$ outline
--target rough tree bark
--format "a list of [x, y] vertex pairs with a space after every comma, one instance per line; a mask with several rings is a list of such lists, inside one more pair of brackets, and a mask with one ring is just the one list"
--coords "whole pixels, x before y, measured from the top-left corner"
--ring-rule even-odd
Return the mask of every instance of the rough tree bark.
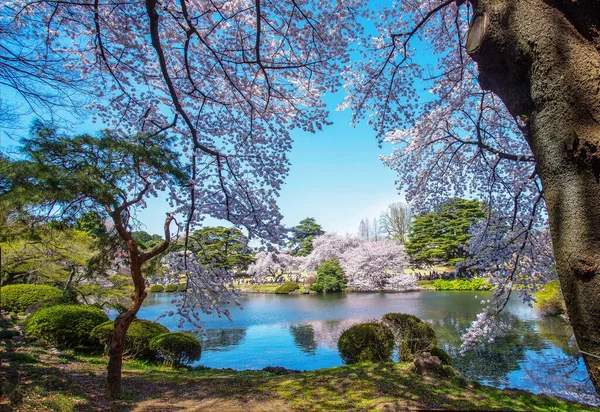
[[161, 245], [149, 252], [142, 253], [133, 238], [131, 233], [123, 222], [120, 215], [122, 211], [121, 210], [110, 213], [117, 231], [120, 237], [126, 244], [130, 262], [130, 267], [131, 275], [134, 286], [134, 291], [132, 295], [132, 301], [126, 312], [118, 315], [115, 320], [113, 334], [111, 338], [109, 349], [109, 361], [107, 371], [107, 392], [111, 397], [121, 392], [122, 359], [124, 348], [126, 332], [134, 319], [148, 293], [145, 290], [145, 280], [142, 273], [142, 267], [145, 262], [163, 252], [168, 248], [170, 241], [170, 224], [173, 219], [172, 215], [168, 214], [164, 224], [165, 240]]
[[538, 172], [541, 179], [550, 220], [550, 227], [560, 283], [575, 336], [595, 388], [600, 393], [600, 34], [600, 0], [469, 0], [475, 9], [466, 49], [478, 64], [481, 86], [496, 93], [504, 102], [513, 116], [520, 118], [524, 125], [523, 130], [535, 157]]

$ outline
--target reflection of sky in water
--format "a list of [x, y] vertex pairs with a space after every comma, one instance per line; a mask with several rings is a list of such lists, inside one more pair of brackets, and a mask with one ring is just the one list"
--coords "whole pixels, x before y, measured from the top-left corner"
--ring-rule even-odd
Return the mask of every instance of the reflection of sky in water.
[[[245, 295], [241, 297], [242, 310], [231, 307], [233, 322], [211, 315], [204, 315], [203, 354], [199, 364], [210, 367], [241, 369], [261, 369], [267, 366], [282, 366], [290, 369], [307, 370], [338, 366], [342, 363], [337, 351], [337, 340], [342, 331], [357, 322], [379, 318], [387, 312], [400, 312], [414, 314], [431, 324], [436, 331], [439, 345], [450, 353], [455, 367], [467, 377], [494, 386], [526, 389], [536, 393], [543, 392], [591, 403], [598, 401], [582, 360], [573, 344], [571, 328], [560, 319], [542, 319], [530, 307], [514, 300], [500, 317], [506, 333], [495, 341], [463, 355], [459, 353], [460, 337], [482, 307], [480, 301], [488, 296], [481, 292], [412, 292], [401, 294], [356, 294], [295, 296], [257, 295]], [[151, 294], [138, 314], [140, 318], [155, 319], [172, 308], [173, 295]], [[171, 329], [177, 329], [178, 319], [165, 316], [159, 321]]]

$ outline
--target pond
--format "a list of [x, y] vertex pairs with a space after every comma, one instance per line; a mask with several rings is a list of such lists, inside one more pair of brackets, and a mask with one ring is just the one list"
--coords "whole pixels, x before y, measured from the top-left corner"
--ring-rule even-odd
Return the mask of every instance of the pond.
[[[556, 395], [592, 404], [598, 404], [598, 400], [574, 341], [571, 327], [560, 318], [542, 318], [531, 308], [515, 299], [509, 303], [500, 318], [506, 332], [493, 342], [463, 355], [459, 351], [461, 335], [482, 309], [482, 300], [489, 297], [489, 292], [454, 292], [423, 291], [397, 294], [358, 293], [320, 295], [290, 295], [246, 294], [239, 299], [243, 309], [231, 307], [233, 322], [211, 315], [205, 315], [203, 320], [204, 332], [202, 359], [197, 363], [208, 367], [242, 369], [261, 369], [267, 366], [282, 366], [290, 369], [311, 370], [342, 365], [337, 349], [337, 340], [342, 331], [357, 322], [378, 318], [389, 312], [401, 312], [415, 315], [431, 324], [437, 334], [439, 345], [449, 353], [457, 370], [470, 379], [501, 388], [510, 387]], [[172, 308], [174, 295], [162, 294], [150, 294], [137, 317], [153, 320]], [[177, 329], [178, 319], [164, 316], [159, 321], [173, 331]]]

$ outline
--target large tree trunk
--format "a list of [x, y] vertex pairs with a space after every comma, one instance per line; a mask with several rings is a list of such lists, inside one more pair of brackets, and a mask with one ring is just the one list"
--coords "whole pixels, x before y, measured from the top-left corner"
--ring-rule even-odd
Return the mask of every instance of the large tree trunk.
[[596, 0], [471, 0], [476, 13], [466, 46], [479, 67], [481, 86], [494, 92], [504, 101], [512, 115], [517, 116], [527, 123], [526, 136], [536, 159], [538, 172], [543, 186], [560, 283], [575, 336], [596, 390], [600, 393], [600, 53], [600, 2]]

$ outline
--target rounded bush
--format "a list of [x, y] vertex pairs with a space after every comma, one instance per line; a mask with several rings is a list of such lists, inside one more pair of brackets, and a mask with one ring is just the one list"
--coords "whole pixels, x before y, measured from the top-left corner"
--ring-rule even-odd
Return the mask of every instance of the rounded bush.
[[181, 292], [185, 292], [187, 289], [187, 284], [183, 283], [178, 285], [178, 289], [177, 290]]
[[176, 292], [178, 289], [178, 285], [176, 284], [170, 284], [166, 286], [165, 285], [164, 291], [169, 293]]
[[23, 312], [32, 305], [46, 301], [57, 301], [63, 297], [63, 291], [55, 287], [46, 285], [22, 284], [16, 285], [8, 285], [0, 288], [0, 293], [1, 299], [0, 304], [2, 309], [9, 312]]
[[294, 282], [289, 281], [282, 284], [282, 285], [275, 289], [274, 293], [279, 294], [287, 294], [300, 288], [298, 284]]
[[397, 313], [388, 313], [382, 317], [382, 323], [390, 329], [394, 335], [394, 339], [399, 351], [399, 362], [405, 362], [413, 360], [415, 356], [423, 352], [429, 352], [438, 345], [434, 330], [427, 324], [417, 317], [409, 314]]
[[391, 359], [394, 346], [394, 336], [388, 327], [376, 322], [367, 322], [355, 325], [344, 331], [341, 335], [338, 341], [338, 349], [343, 362], [346, 364], [351, 364], [359, 362], [385, 362]]
[[[134, 319], [128, 329], [125, 338], [124, 356], [139, 359], [153, 360], [157, 355], [149, 346], [151, 339], [161, 334], [168, 333], [168, 329], [159, 323], [140, 319]], [[91, 336], [101, 342], [105, 347], [106, 352], [108, 348], [114, 331], [114, 321], [109, 321], [99, 325], [91, 331]]]
[[79, 305], [57, 305], [43, 308], [32, 314], [25, 324], [24, 330], [26, 338], [32, 337], [44, 340], [53, 345], [62, 346], [69, 348], [76, 348], [97, 346], [97, 341], [89, 335], [95, 327], [107, 321], [108, 317], [102, 310], [95, 306]]
[[165, 333], [157, 336], [152, 339], [149, 346], [157, 355], [161, 359], [166, 363], [176, 367], [195, 361], [200, 359], [202, 347], [200, 341], [192, 335], [179, 332], [173, 333]]
[[543, 290], [538, 291], [533, 295], [536, 301], [535, 305], [538, 311], [544, 316], [557, 316], [566, 312], [566, 309], [563, 297], [561, 293], [559, 283], [556, 281], [551, 281], [545, 285]]
[[150, 292], [153, 293], [164, 292], [165, 289], [164, 286], [157, 284], [150, 286]]

